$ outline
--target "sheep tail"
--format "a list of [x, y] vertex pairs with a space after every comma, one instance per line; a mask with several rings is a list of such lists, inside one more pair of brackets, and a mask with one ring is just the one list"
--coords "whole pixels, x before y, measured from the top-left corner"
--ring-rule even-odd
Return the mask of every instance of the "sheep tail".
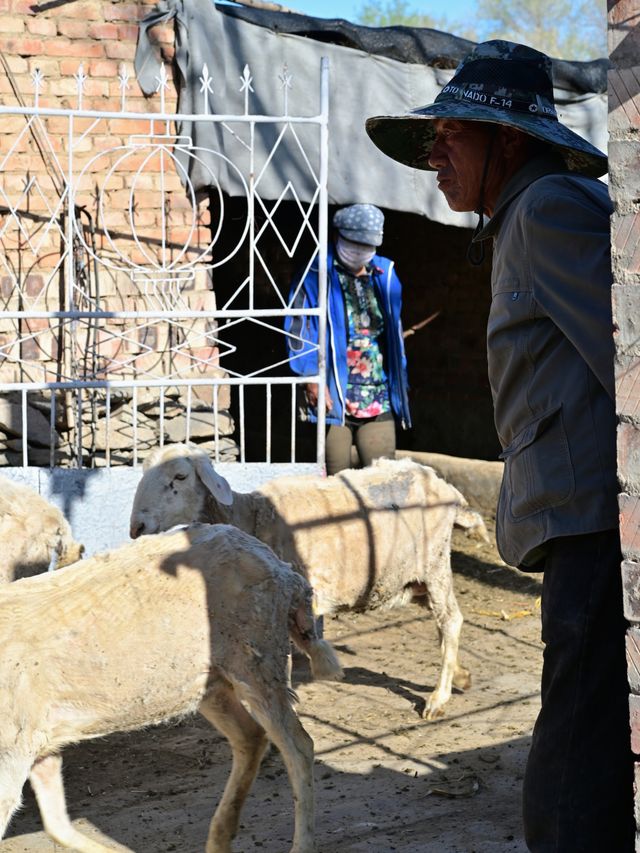
[[307, 656], [310, 662], [312, 675], [315, 680], [339, 680], [343, 678], [344, 672], [335, 651], [330, 643], [318, 637], [312, 604], [313, 595], [310, 585], [300, 576], [296, 576], [296, 581], [301, 581], [292, 598], [292, 609], [290, 613], [289, 629], [290, 637], [299, 650]]
[[482, 517], [479, 513], [464, 506], [461, 506], [456, 508], [456, 514], [454, 522], [455, 527], [464, 529], [471, 537], [485, 542], [490, 543], [490, 538], [486, 526]]

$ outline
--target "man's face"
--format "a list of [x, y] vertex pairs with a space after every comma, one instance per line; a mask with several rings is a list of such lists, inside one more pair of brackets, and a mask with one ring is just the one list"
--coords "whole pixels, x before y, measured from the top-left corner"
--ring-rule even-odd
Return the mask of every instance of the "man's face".
[[437, 173], [438, 187], [443, 193], [451, 209], [460, 212], [475, 211], [478, 206], [483, 172], [492, 127], [484, 123], [473, 121], [462, 121], [450, 119], [439, 119], [434, 121], [436, 137], [428, 162]]

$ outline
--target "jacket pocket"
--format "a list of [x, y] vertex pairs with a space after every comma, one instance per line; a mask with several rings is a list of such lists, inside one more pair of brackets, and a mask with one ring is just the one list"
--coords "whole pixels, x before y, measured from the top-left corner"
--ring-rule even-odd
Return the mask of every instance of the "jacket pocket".
[[572, 498], [575, 490], [575, 482], [568, 441], [562, 417], [562, 406], [558, 405], [527, 425], [499, 456], [506, 461], [504, 482], [509, 492], [503, 495], [509, 515], [515, 520], [522, 519], [547, 509], [565, 504]]

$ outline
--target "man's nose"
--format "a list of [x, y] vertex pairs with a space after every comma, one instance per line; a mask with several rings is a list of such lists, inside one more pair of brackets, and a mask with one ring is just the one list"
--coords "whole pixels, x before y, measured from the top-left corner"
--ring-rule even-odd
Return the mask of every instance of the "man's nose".
[[444, 150], [440, 140], [436, 138], [433, 145], [427, 161], [429, 166], [434, 169], [437, 169], [444, 164], [446, 159], [444, 154]]

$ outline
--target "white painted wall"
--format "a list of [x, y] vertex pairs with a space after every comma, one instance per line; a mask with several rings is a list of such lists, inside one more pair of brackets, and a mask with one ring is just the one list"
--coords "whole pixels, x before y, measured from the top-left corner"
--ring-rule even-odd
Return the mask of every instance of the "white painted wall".
[[[27, 485], [61, 508], [71, 525], [75, 539], [85, 545], [87, 556], [129, 542], [129, 517], [135, 491], [142, 472], [141, 468], [82, 469], [14, 468], [0, 468], [2, 475]], [[215, 469], [227, 479], [234, 491], [247, 492], [275, 477], [293, 474], [319, 473], [317, 464], [313, 464], [219, 463]]]

